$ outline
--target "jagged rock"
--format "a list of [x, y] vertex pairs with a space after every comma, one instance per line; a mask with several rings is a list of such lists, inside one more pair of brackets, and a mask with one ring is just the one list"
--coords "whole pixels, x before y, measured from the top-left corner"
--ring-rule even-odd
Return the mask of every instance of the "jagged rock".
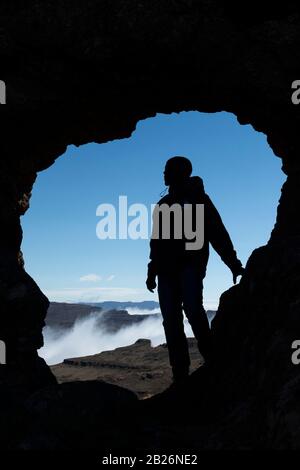
[[[255, 1], [240, 5], [231, 1], [209, 0], [177, 0], [166, 2], [116, 0], [112, 2], [92, 0], [84, 3], [63, 1], [30, 1], [16, 11], [8, 0], [2, 0], [0, 7], [0, 53], [3, 77], [7, 85], [7, 105], [0, 107], [1, 130], [0, 195], [0, 338], [8, 343], [8, 376], [18, 363], [19, 369], [11, 383], [33, 380], [32, 387], [38, 389], [42, 385], [32, 379], [37, 360], [34, 352], [42, 345], [41, 332], [49, 302], [24, 269], [20, 248], [22, 239], [20, 217], [28, 207], [30, 195], [38, 171], [46, 169], [63, 153], [69, 144], [99, 143], [130, 136], [139, 120], [162, 113], [196, 110], [206, 112], [227, 111], [235, 114], [240, 124], [251, 124], [257, 131], [264, 132], [275, 154], [281, 157], [287, 180], [283, 187], [276, 223], [268, 245], [255, 251], [249, 260], [243, 282], [223, 295], [213, 327], [216, 346], [216, 357], [208, 375], [198, 374], [191, 382], [196, 395], [201, 395], [193, 409], [193, 415], [211, 417], [198, 435], [203, 447], [254, 447], [299, 448], [299, 407], [295, 397], [298, 390], [300, 368], [290, 363], [290, 341], [298, 339], [300, 276], [299, 256], [300, 224], [299, 212], [300, 192], [299, 134], [300, 118], [299, 108], [291, 103], [291, 82], [300, 78], [299, 54], [300, 44], [298, 3], [292, 0], [271, 7]], [[146, 434], [139, 432], [139, 439], [158, 444], [175, 436], [193, 439], [191, 434], [183, 431], [159, 433], [159, 416], [151, 415], [156, 427]], [[26, 374], [20, 373], [24, 354], [29, 358]], [[49, 373], [48, 384], [54, 380]], [[159, 407], [160, 397], [154, 402]]]

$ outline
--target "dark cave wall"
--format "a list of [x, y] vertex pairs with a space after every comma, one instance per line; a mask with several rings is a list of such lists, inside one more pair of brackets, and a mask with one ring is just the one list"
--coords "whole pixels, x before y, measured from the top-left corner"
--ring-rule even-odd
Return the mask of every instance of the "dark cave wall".
[[[157, 114], [194, 110], [206, 112], [228, 111], [234, 113], [241, 124], [251, 124], [257, 131], [265, 133], [275, 154], [282, 159], [284, 171], [288, 177], [283, 189], [276, 223], [268, 246], [255, 251], [248, 262], [246, 274], [240, 284], [223, 295], [213, 329], [216, 340], [216, 374], [220, 388], [226, 383], [224, 398], [229, 403], [233, 393], [248, 400], [250, 391], [254, 395], [260, 390], [268, 390], [274, 420], [289, 429], [290, 424], [285, 420], [284, 408], [274, 403], [274, 394], [282, 397], [284, 385], [296, 379], [297, 369], [290, 364], [288, 347], [299, 326], [300, 222], [299, 218], [300, 184], [299, 142], [300, 108], [291, 103], [291, 82], [300, 78], [299, 52], [300, 48], [300, 15], [295, 1], [288, 1], [280, 7], [265, 8], [257, 2], [240, 7], [231, 2], [212, 0], [173, 0], [169, 2], [143, 0], [63, 1], [58, 3], [53, 1], [30, 1], [16, 9], [14, 2], [2, 1], [0, 8], [0, 42], [1, 74], [7, 85], [7, 105], [1, 107], [0, 215], [2, 226], [0, 233], [0, 338], [7, 341], [9, 366], [13, 369], [19, 382], [26, 381], [36, 388], [53, 380], [35, 353], [42, 343], [41, 332], [48, 302], [35, 283], [24, 270], [21, 249], [22, 234], [19, 217], [29, 208], [30, 193], [38, 171], [46, 170], [64, 152], [68, 144], [100, 143], [130, 136], [138, 121]], [[274, 357], [281, 372], [279, 383], [273, 384], [271, 374]], [[266, 432], [271, 443], [276, 440], [271, 431]], [[210, 389], [217, 388], [213, 378]], [[251, 371], [244, 367], [251, 363]]]

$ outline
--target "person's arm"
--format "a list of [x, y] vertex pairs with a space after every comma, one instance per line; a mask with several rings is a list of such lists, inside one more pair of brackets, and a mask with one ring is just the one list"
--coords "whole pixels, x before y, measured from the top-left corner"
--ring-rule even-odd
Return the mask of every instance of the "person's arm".
[[[147, 278], [146, 283], [147, 288], [151, 293], [156, 287], [157, 265], [158, 260], [159, 256], [159, 239], [151, 237], [150, 244], [150, 256], [149, 254], [150, 261], [148, 264]], [[153, 225], [152, 235], [153, 237], [153, 233], [156, 233], [159, 227], [154, 224], [159, 223], [153, 212]], [[159, 205], [156, 205], [154, 211], [158, 209]]]
[[148, 276], [150, 273], [150, 275], [155, 277], [157, 274], [157, 265], [158, 249], [158, 245], [157, 247], [158, 240], [152, 239], [150, 241], [150, 253], [149, 257], [150, 261], [148, 264]]
[[237, 276], [242, 275], [244, 271], [241, 261], [239, 260], [228, 232], [223, 223], [220, 214], [207, 194], [205, 197], [205, 225], [204, 229], [208, 231], [208, 239], [215, 251], [218, 253], [222, 260], [229, 268], [232, 272], [234, 281], [235, 284]]
[[150, 244], [150, 261], [148, 264], [147, 277], [146, 284], [149, 291], [153, 292], [153, 291], [156, 287], [157, 266], [156, 261], [156, 245], [158, 240], [155, 240], [151, 239]]

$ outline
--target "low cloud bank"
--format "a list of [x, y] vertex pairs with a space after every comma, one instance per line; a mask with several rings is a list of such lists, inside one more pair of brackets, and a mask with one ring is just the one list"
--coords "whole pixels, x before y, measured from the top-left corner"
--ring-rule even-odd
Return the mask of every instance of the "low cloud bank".
[[[96, 354], [107, 350], [111, 350], [132, 344], [141, 338], [150, 339], [153, 347], [166, 342], [165, 339], [161, 316], [155, 315], [140, 322], [123, 328], [114, 333], [108, 333], [104, 325], [99, 320], [99, 314], [93, 313], [88, 317], [76, 322], [73, 327], [67, 330], [61, 330], [51, 327], [44, 328], [44, 346], [39, 352], [40, 356], [44, 358], [49, 365], [60, 363], [67, 358], [85, 356]], [[129, 314], [140, 314], [159, 313], [159, 309], [149, 310], [141, 310], [134, 308], [128, 308]], [[185, 330], [188, 337], [193, 337], [191, 328], [187, 321], [185, 321]]]

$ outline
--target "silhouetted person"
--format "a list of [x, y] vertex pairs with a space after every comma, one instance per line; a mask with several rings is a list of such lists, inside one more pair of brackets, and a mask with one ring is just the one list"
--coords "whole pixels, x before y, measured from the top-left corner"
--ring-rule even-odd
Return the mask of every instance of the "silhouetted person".
[[211, 357], [211, 335], [208, 320], [203, 305], [203, 280], [205, 276], [209, 253], [209, 242], [232, 272], [235, 284], [238, 275], [242, 275], [244, 270], [241, 263], [238, 259], [229, 235], [217, 210], [208, 196], [205, 192], [202, 179], [197, 176], [191, 177], [192, 165], [186, 157], [173, 157], [167, 161], [164, 173], [165, 184], [170, 187], [168, 193], [158, 203], [155, 209], [161, 210], [164, 204], [171, 208], [173, 204], [179, 204], [183, 208], [185, 204], [191, 204], [192, 212], [193, 227], [196, 228], [196, 204], [204, 204], [204, 239], [203, 246], [199, 249], [187, 249], [185, 236], [175, 239], [175, 218], [171, 217], [170, 237], [167, 239], [162, 236], [162, 225], [164, 214], [160, 216], [158, 226], [154, 220], [153, 228], [159, 229], [157, 238], [152, 237], [150, 243], [150, 261], [148, 267], [147, 287], [152, 293], [156, 286], [156, 275], [158, 280], [158, 293], [171, 366], [173, 371], [174, 382], [183, 382], [189, 374], [190, 361], [187, 340], [184, 332], [183, 315], [183, 309], [190, 324], [197, 342], [199, 350], [207, 363]]

